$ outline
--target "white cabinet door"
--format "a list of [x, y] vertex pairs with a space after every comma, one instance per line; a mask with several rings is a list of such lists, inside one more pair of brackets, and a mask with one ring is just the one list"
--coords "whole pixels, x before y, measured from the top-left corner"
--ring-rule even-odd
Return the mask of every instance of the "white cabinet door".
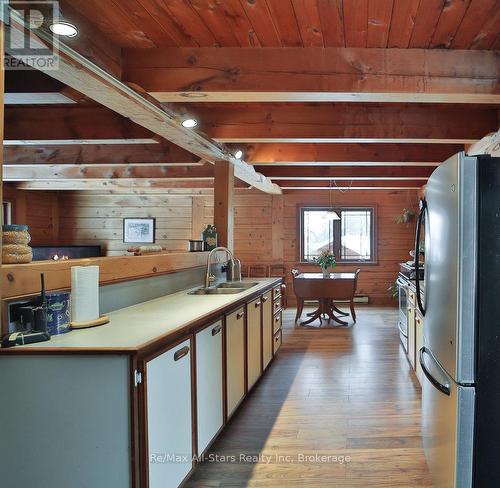
[[245, 394], [245, 335], [244, 308], [241, 308], [226, 317], [226, 372], [227, 394], [227, 414], [229, 418], [242, 399]]
[[261, 314], [262, 300], [261, 297], [247, 304], [247, 372], [248, 390], [250, 390], [259, 378], [262, 372], [261, 363]]
[[262, 333], [263, 369], [267, 367], [273, 356], [273, 303], [271, 299], [272, 292], [270, 291], [263, 295], [262, 300]]
[[223, 380], [222, 331], [222, 322], [220, 321], [196, 333], [196, 369], [197, 405], [198, 455], [201, 455], [223, 425]]
[[149, 488], [176, 488], [188, 474], [192, 467], [192, 412], [191, 383], [191, 359], [190, 340], [187, 340], [148, 362], [146, 366], [147, 388], [147, 428], [148, 434]]

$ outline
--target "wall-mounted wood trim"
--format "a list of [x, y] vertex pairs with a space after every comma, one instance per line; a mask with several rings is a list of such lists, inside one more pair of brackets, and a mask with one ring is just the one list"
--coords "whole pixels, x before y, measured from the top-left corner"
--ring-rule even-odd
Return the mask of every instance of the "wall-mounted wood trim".
[[6, 265], [2, 266], [1, 282], [3, 291], [3, 298], [9, 298], [37, 293], [39, 289], [39, 274], [44, 272], [47, 289], [54, 290], [71, 287], [71, 278], [70, 267], [77, 266], [99, 265], [100, 269], [100, 285], [108, 284], [166, 274], [206, 265], [207, 253], [203, 252], [195, 253], [184, 253], [155, 254], [147, 256], [126, 256], [79, 259], [53, 262], [49, 261], [34, 262], [29, 264], [13, 265]]

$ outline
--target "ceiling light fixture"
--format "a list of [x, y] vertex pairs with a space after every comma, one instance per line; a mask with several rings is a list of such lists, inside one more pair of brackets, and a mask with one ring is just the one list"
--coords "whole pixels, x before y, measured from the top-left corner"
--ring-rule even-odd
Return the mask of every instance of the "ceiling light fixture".
[[49, 25], [49, 29], [55, 34], [60, 36], [69, 37], [71, 38], [77, 36], [78, 30], [76, 26], [68, 22], [64, 21], [58, 21]]
[[243, 155], [243, 151], [240, 149], [239, 149], [234, 153], [234, 157], [239, 160], [242, 159]]
[[197, 120], [192, 118], [190, 118], [183, 120], [181, 123], [183, 127], [188, 128], [193, 128], [197, 126], [198, 124]]

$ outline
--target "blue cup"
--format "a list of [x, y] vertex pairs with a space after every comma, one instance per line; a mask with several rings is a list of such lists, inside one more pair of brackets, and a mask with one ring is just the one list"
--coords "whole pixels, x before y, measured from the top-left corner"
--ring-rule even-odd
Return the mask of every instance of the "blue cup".
[[70, 331], [70, 292], [55, 292], [46, 294], [47, 306], [47, 330], [51, 336], [65, 333]]

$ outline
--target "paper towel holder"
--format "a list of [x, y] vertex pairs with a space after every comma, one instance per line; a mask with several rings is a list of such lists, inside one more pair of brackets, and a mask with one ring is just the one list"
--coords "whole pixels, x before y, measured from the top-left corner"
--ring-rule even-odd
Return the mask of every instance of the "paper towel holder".
[[71, 322], [71, 325], [70, 323], [72, 329], [80, 329], [93, 327], [107, 324], [110, 321], [108, 316], [104, 315], [96, 319], [91, 321], [85, 322]]

